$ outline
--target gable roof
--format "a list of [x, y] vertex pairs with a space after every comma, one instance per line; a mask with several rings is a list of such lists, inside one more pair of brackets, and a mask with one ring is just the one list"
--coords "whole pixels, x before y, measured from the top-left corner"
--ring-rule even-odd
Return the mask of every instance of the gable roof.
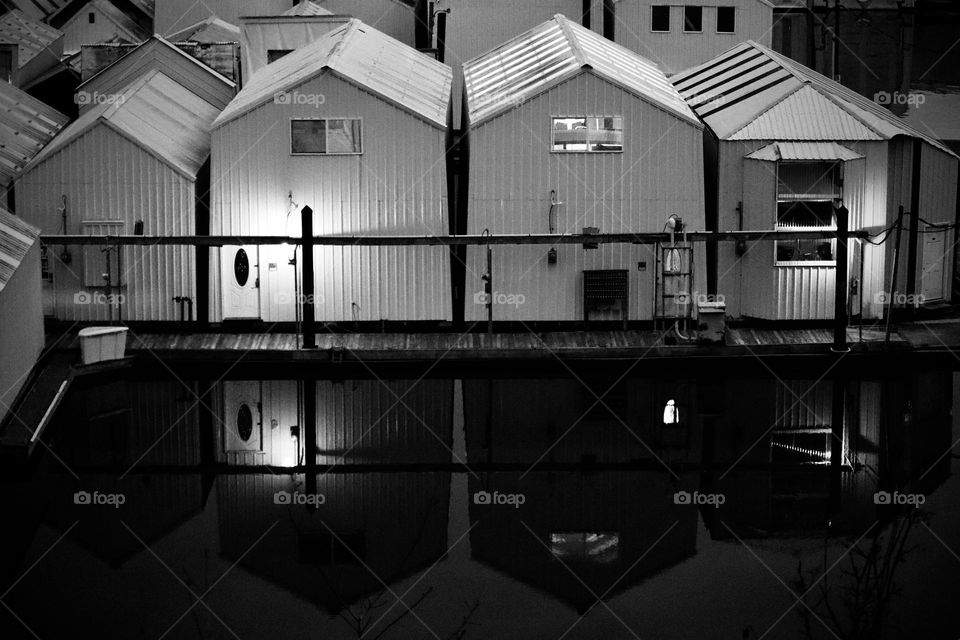
[[553, 18], [486, 53], [464, 63], [464, 73], [471, 127], [514, 108], [521, 103], [587, 70], [631, 92], [682, 119], [699, 126], [700, 122], [663, 73], [653, 62], [605, 38], [557, 13]]
[[94, 8], [112, 23], [117, 29], [117, 36], [122, 40], [132, 43], [139, 43], [149, 35], [139, 24], [109, 0], [89, 0], [73, 16], [61, 23], [64, 27], [72, 22], [84, 19], [85, 8], [90, 7]]
[[64, 36], [62, 32], [41, 22], [31, 19], [19, 10], [12, 10], [0, 16], [0, 43], [18, 44], [18, 66], [23, 67], [39, 54], [49, 49], [50, 45]]
[[6, 284], [12, 277], [31, 247], [38, 241], [40, 230], [29, 224], [0, 207], [0, 293], [4, 289]]
[[31, 170], [95, 127], [104, 124], [144, 149], [187, 177], [193, 179], [208, 156], [210, 147], [210, 126], [219, 110], [160, 71], [150, 71], [128, 86], [126, 90], [112, 99], [87, 111], [65, 129], [28, 164], [24, 171]]
[[0, 183], [7, 184], [69, 122], [69, 118], [18, 88], [0, 79]]
[[[187, 64], [187, 68], [195, 69], [197, 73], [207, 77], [216, 84], [222, 85], [224, 96], [214, 104], [221, 108], [227, 104], [237, 84], [209, 66], [184, 51], [165, 38], [155, 34], [112, 63], [105, 67], [83, 82], [77, 88], [77, 93], [84, 91], [90, 92], [94, 87], [109, 86], [111, 81], [122, 82], [124, 73], [133, 70], [136, 76], [142, 75], [146, 70], [153, 69], [160, 70], [170, 77], [174, 70], [162, 63], [162, 57], [168, 56]], [[172, 78], [196, 92], [202, 91], [185, 78]], [[136, 68], [139, 60], [145, 69], [141, 70]], [[213, 100], [212, 95], [203, 95], [207, 100]]]
[[706, 63], [674, 75], [671, 80], [682, 96], [720, 139], [849, 140], [888, 140], [899, 135], [920, 138], [948, 153], [952, 153], [939, 142], [908, 125], [884, 108], [852, 90], [754, 41], [748, 41], [734, 47]]
[[239, 42], [241, 32], [239, 27], [223, 20], [215, 15], [211, 15], [207, 18], [196, 23], [186, 28], [170, 34], [166, 37], [172, 42], [193, 41], [204, 43]]
[[215, 129], [274, 99], [276, 94], [291, 90], [328, 71], [435, 125], [445, 128], [453, 69], [354, 18], [345, 24], [257, 71], [214, 123]]
[[288, 16], [330, 15], [334, 15], [331, 11], [318, 5], [310, 0], [301, 0], [296, 4], [279, 15]]

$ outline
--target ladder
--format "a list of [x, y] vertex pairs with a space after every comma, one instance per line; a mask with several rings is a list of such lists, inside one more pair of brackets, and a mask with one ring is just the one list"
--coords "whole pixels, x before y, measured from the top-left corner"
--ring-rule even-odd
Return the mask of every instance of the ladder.
[[665, 244], [657, 243], [656, 250], [657, 267], [656, 272], [654, 311], [654, 329], [665, 329], [677, 321], [684, 329], [692, 318], [693, 296], [693, 248], [690, 242], [675, 242]]

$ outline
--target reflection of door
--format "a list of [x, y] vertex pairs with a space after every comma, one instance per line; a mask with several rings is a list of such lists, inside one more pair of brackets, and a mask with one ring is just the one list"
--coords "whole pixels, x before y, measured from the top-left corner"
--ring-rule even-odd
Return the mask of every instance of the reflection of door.
[[224, 414], [222, 424], [222, 441], [224, 454], [239, 454], [259, 452], [263, 451], [261, 385], [260, 381], [225, 381], [224, 386]]
[[929, 228], [921, 234], [922, 240], [922, 258], [921, 293], [925, 302], [943, 299], [943, 285], [944, 263], [946, 248], [946, 230]]
[[224, 246], [221, 252], [222, 259], [223, 305], [223, 315], [225, 319], [259, 319], [260, 315], [258, 250], [257, 246], [230, 247]]

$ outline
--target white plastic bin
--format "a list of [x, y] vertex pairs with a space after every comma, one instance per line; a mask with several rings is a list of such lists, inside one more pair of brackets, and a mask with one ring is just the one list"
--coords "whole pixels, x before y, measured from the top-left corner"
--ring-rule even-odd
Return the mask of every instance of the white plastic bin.
[[99, 362], [120, 359], [124, 358], [127, 334], [128, 329], [124, 327], [91, 327], [82, 329], [79, 333], [83, 364], [87, 365]]
[[726, 325], [725, 302], [715, 302], [711, 301], [698, 303], [698, 341], [702, 344], [721, 344], [725, 343]]

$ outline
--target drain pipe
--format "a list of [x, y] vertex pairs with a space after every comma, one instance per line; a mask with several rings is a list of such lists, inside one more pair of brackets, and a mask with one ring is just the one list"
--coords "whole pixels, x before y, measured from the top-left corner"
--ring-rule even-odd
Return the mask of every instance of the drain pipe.
[[841, 205], [836, 208], [837, 232], [837, 248], [835, 278], [835, 302], [834, 341], [832, 349], [835, 352], [845, 352], [849, 350], [846, 333], [848, 319], [847, 308], [848, 262], [848, 226], [849, 212], [845, 206]]

